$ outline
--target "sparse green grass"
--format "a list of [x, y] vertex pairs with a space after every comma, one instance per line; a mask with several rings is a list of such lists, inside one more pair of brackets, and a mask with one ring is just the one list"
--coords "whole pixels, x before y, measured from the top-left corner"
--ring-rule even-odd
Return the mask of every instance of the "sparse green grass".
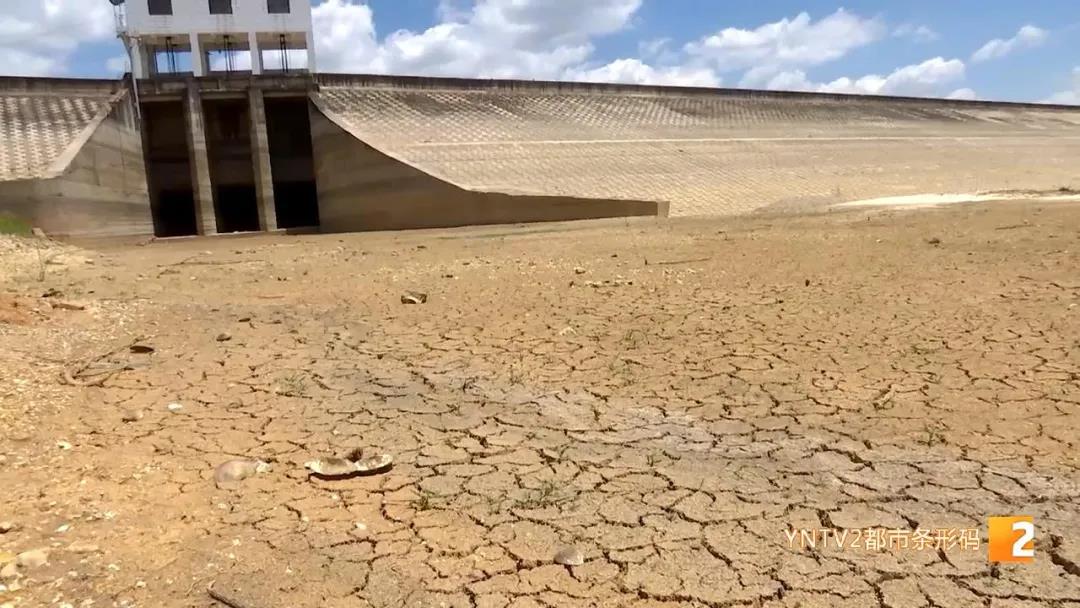
[[654, 451], [649, 453], [646, 457], [647, 465], [651, 468], [655, 467], [655, 466], [666, 459], [663, 452]]
[[428, 511], [437, 507], [438, 503], [442, 501], [444, 497], [432, 491], [420, 489], [418, 497], [410, 501], [410, 506], [417, 511]]
[[525, 375], [525, 365], [524, 358], [520, 358], [518, 362], [514, 364], [511, 364], [509, 372], [509, 381], [511, 385], [520, 385], [524, 383]]
[[648, 335], [643, 330], [637, 329], [630, 329], [625, 333], [621, 339], [622, 345], [627, 349], [635, 349], [648, 342]]
[[29, 236], [32, 232], [32, 228], [30, 224], [22, 219], [6, 213], [0, 213], [0, 234], [10, 234], [24, 236]]
[[297, 373], [284, 377], [279, 380], [279, 393], [283, 395], [297, 397], [305, 395], [307, 390], [307, 378], [302, 374]]
[[944, 425], [940, 423], [926, 423], [924, 430], [924, 434], [920, 441], [922, 443], [928, 447], [932, 447], [945, 442], [945, 437], [944, 433], [945, 429]]
[[516, 500], [513, 504], [513, 508], [524, 509], [539, 509], [561, 505], [574, 500], [575, 496], [571, 494], [565, 494], [559, 491], [559, 485], [553, 480], [544, 480], [538, 489], [531, 491], [526, 497]]

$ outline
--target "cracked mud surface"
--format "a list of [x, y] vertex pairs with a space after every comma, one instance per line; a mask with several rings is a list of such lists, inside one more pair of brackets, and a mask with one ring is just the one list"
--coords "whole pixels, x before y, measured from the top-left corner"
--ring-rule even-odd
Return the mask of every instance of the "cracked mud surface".
[[[559, 607], [792, 606], [1080, 607], [1080, 205], [1014, 203], [912, 212], [871, 211], [800, 217], [586, 224], [386, 234], [210, 239], [105, 249], [82, 264], [2, 284], [22, 305], [21, 324], [0, 324], [1, 518], [17, 526], [0, 537], [0, 553], [48, 549], [48, 565], [21, 571], [1, 600], [16, 606], [215, 606], [208, 585], [257, 607]], [[784, 532], [792, 527], [979, 528], [984, 541], [987, 515], [1034, 515], [1038, 530], [1035, 564], [990, 566], [985, 552], [809, 550], [790, 548]], [[302, 464], [317, 456], [346, 454], [355, 447], [394, 453], [396, 466], [387, 474], [334, 481], [309, 479]], [[214, 467], [239, 456], [268, 461], [274, 470], [247, 479], [234, 491], [215, 488]], [[87, 310], [31, 309], [49, 287], [87, 304]], [[571, 544], [585, 554], [582, 566], [557, 566], [552, 556]], [[429, 293], [427, 304], [404, 306], [399, 297], [408, 290]], [[127, 351], [136, 339], [155, 348], [148, 356]]]

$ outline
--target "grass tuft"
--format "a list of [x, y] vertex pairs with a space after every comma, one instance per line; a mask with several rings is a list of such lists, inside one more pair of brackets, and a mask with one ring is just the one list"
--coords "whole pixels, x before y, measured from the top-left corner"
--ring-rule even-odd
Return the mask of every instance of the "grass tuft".
[[32, 232], [32, 227], [29, 223], [22, 219], [12, 215], [4, 213], [0, 213], [0, 234], [9, 234], [23, 236], [30, 236]]

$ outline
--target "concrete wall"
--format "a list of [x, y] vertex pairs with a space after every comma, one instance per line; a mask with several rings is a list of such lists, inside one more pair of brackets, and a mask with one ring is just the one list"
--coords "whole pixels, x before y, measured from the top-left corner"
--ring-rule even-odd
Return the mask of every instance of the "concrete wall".
[[68, 237], [89, 238], [153, 234], [153, 229], [141, 140], [132, 103], [126, 98], [116, 104], [113, 110], [80, 148], [62, 175], [49, 179], [0, 182], [0, 210], [24, 219], [52, 235]]
[[556, 221], [613, 217], [666, 215], [666, 204], [646, 201], [599, 200], [564, 197], [523, 196], [468, 191], [439, 180], [409, 165], [385, 155], [355, 138], [312, 106], [310, 112], [321, 227], [324, 232], [360, 231], [451, 227], [469, 225]]

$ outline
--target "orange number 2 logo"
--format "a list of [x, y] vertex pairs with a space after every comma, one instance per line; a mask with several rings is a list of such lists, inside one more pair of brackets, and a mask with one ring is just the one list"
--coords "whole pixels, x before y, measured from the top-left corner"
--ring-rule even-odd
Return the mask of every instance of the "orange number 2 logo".
[[1030, 563], [1034, 561], [1035, 552], [1034, 548], [1035, 528], [1033, 516], [1015, 516], [1013, 517], [991, 517], [988, 521], [988, 531], [989, 561], [993, 562], [1020, 563]]

